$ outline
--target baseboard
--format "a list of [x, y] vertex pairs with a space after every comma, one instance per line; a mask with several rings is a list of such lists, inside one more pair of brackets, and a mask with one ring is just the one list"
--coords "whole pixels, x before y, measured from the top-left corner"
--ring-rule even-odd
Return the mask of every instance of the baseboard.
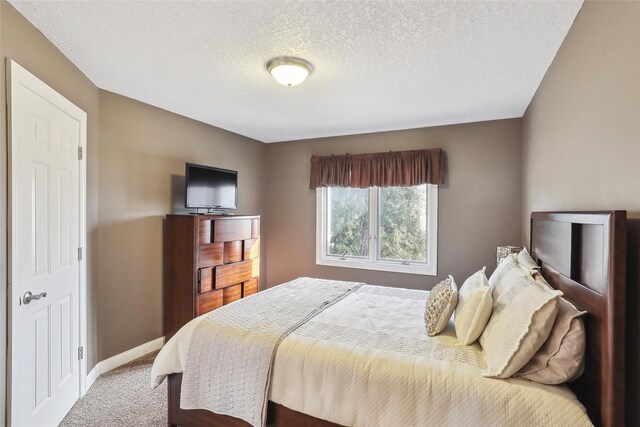
[[85, 389], [83, 394], [86, 394], [100, 374], [100, 363], [99, 363], [94, 366], [94, 367], [87, 375], [85, 383]]
[[148, 353], [161, 349], [164, 344], [164, 336], [156, 339], [114, 356], [97, 363], [91, 371], [87, 374], [85, 394], [90, 388], [99, 376], [111, 370], [121, 366], [143, 356]]

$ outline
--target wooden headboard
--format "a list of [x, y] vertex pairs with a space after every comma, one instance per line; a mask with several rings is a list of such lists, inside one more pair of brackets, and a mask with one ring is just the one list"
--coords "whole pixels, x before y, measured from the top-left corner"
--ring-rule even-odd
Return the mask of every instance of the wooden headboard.
[[541, 267], [542, 274], [551, 286], [564, 292], [564, 297], [580, 309], [588, 312], [585, 318], [587, 345], [585, 357], [585, 373], [570, 385], [574, 392], [585, 406], [594, 424], [609, 427], [624, 426], [625, 372], [625, 312], [627, 235], [626, 230], [626, 211], [607, 211], [603, 212], [535, 212], [531, 214], [531, 254]]

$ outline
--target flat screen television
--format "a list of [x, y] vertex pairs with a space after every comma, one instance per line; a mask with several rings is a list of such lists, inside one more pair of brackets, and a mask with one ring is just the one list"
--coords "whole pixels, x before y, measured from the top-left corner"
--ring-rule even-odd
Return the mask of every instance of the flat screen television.
[[237, 172], [235, 171], [188, 163], [187, 162], [185, 174], [186, 187], [185, 208], [230, 209], [236, 210], [237, 190]]

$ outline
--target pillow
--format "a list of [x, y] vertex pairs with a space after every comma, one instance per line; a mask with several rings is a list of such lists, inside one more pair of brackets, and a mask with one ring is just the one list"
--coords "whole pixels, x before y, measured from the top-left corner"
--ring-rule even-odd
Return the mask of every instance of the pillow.
[[492, 309], [492, 300], [491, 289], [488, 284], [488, 280], [485, 274], [486, 266], [483, 269], [470, 276], [464, 283], [460, 289], [458, 295], [458, 303], [455, 312], [455, 331], [459, 342], [465, 345], [469, 345], [476, 341], [483, 331], [491, 315]]
[[456, 307], [457, 301], [457, 287], [452, 276], [449, 274], [448, 278], [440, 282], [430, 291], [425, 304], [425, 309], [424, 320], [428, 336], [434, 336], [443, 331]]
[[498, 281], [499, 281], [512, 269], [520, 267], [517, 260], [517, 254], [511, 254], [503, 259], [491, 275], [488, 280], [489, 286], [493, 289]]
[[507, 378], [515, 374], [528, 362], [544, 343], [548, 337], [557, 315], [560, 297], [562, 292], [551, 289], [537, 282], [529, 272], [518, 266], [508, 270], [495, 284], [493, 292], [493, 311], [491, 317], [480, 338], [481, 344], [485, 351], [487, 360], [487, 370], [483, 373], [483, 377], [498, 378]]
[[513, 376], [527, 379], [544, 384], [559, 384], [573, 380], [580, 376], [584, 369], [584, 354], [586, 345], [584, 324], [581, 317], [587, 312], [578, 310], [570, 303], [561, 297], [558, 313], [550, 334], [547, 340], [529, 362]]
[[526, 248], [518, 253], [517, 258], [518, 264], [524, 268], [531, 271], [534, 270], [539, 271], [540, 267], [532, 258]]

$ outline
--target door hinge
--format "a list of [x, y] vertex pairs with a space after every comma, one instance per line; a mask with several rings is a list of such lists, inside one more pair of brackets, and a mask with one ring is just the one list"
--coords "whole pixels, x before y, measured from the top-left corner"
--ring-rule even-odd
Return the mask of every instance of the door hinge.
[[78, 160], [82, 160], [83, 158], [83, 147], [79, 146], [78, 149]]
[[79, 247], [78, 250], [78, 260], [81, 261], [82, 261], [83, 257], [83, 251], [82, 247]]
[[83, 360], [84, 356], [84, 351], [83, 346], [79, 346], [81, 347], [78, 347], [78, 360]]

